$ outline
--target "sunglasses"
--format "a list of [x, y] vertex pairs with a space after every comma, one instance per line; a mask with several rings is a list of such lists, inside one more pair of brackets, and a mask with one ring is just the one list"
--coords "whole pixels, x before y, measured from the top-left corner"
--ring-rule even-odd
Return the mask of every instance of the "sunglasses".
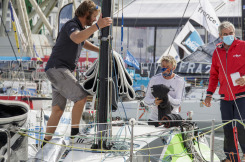
[[97, 4], [95, 8], [94, 6], [94, 10], [99, 10], [97, 9], [99, 8]]

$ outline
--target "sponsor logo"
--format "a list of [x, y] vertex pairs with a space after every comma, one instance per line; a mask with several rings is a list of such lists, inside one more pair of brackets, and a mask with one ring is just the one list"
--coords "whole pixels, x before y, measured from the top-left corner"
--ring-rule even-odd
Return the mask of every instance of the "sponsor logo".
[[210, 13], [209, 15], [206, 11], [204, 11], [202, 7], [199, 7], [198, 12], [201, 12], [199, 13], [203, 14], [204, 17], [209, 21], [216, 25], [219, 25], [215, 22], [217, 21], [211, 16], [210, 17]]
[[60, 21], [61, 24], [65, 24], [66, 22], [70, 20], [71, 19], [65, 18], [61, 18]]
[[236, 54], [232, 56], [235, 57], [237, 58], [241, 56], [241, 54]]
[[189, 74], [191, 73], [195, 74], [193, 73], [200, 74], [209, 74], [211, 68], [211, 64], [194, 63], [183, 62], [179, 63], [176, 69], [177, 72], [181, 73], [185, 73]]
[[[179, 63], [178, 63], [175, 71], [178, 73], [185, 74], [209, 74], [211, 68], [211, 64], [210, 63], [204, 64], [206, 63], [195, 63], [185, 62], [181, 62]], [[150, 78], [155, 75], [161, 73], [161, 64], [159, 63], [141, 63], [140, 66], [140, 70], [135, 70], [135, 74], [134, 79], [138, 80], [141, 77], [146, 77]], [[143, 80], [145, 79], [140, 79]]]
[[175, 89], [170, 85], [169, 89], [170, 87], [170, 91], [175, 91]]
[[[196, 41], [191, 41], [191, 38], [188, 38], [185, 43], [185, 45], [187, 45], [192, 51], [196, 51], [196, 50], [199, 45]], [[184, 43], [183, 42], [183, 44], [184, 44]]]
[[202, 40], [197, 32], [198, 31], [193, 31], [192, 33], [191, 30], [183, 40], [181, 44], [191, 53], [197, 50], [198, 47], [204, 44]]

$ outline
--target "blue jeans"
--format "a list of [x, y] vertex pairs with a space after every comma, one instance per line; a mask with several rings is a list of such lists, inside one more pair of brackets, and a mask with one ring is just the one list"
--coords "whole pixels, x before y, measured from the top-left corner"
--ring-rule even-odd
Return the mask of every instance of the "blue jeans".
[[[236, 105], [234, 101], [229, 101], [221, 100], [220, 104], [221, 116], [223, 123], [225, 123], [230, 120], [236, 119], [241, 120], [241, 118], [242, 116], [242, 119], [245, 119], [245, 98], [239, 98], [241, 99], [236, 99]], [[233, 158], [231, 154], [229, 157], [229, 153], [232, 152], [236, 155], [234, 157], [236, 161], [238, 161], [237, 158], [236, 154], [237, 152], [235, 146], [234, 140], [232, 123], [229, 123], [223, 127], [224, 131], [224, 151], [228, 159], [232, 158], [231, 160], [233, 160]], [[238, 136], [238, 140], [240, 144], [243, 154], [245, 154], [245, 130], [243, 126], [239, 123], [237, 121], [236, 127], [237, 125]], [[236, 106], [237, 103], [237, 108]], [[238, 106], [238, 110], [237, 109]], [[240, 115], [239, 114], [240, 111]]]

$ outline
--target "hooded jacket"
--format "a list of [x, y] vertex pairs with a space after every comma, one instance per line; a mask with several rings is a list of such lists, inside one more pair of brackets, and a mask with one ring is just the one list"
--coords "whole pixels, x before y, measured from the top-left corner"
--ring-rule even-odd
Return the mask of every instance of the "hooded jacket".
[[209, 83], [207, 91], [207, 96], [212, 96], [216, 89], [219, 81], [220, 84], [219, 93], [221, 95], [221, 99], [227, 100], [228, 101], [236, 99], [243, 97], [245, 97], [245, 86], [234, 86], [231, 78], [231, 74], [234, 73], [239, 72], [241, 77], [245, 75], [245, 41], [238, 40], [234, 40], [230, 47], [228, 51], [226, 51], [222, 43], [218, 44], [213, 54], [212, 61], [212, 63], [210, 73]]

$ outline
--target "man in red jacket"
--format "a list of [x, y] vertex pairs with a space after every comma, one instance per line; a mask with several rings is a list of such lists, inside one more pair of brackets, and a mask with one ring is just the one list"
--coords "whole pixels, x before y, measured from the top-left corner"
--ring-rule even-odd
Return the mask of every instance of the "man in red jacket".
[[[217, 47], [213, 53], [212, 62], [210, 73], [209, 83], [205, 100], [205, 103], [207, 107], [211, 106], [212, 95], [215, 91], [219, 81], [220, 83], [219, 93], [221, 96], [220, 104], [221, 116], [223, 123], [235, 119], [243, 120], [245, 117], [245, 53], [245, 41], [237, 40], [235, 36], [235, 29], [233, 24], [227, 21], [225, 21], [220, 24], [219, 29], [219, 35], [223, 42], [217, 45]], [[238, 156], [236, 156], [237, 151], [236, 150], [233, 133], [233, 127], [231, 123], [224, 126], [224, 151], [226, 155], [225, 162], [233, 161], [233, 157], [238, 162]], [[240, 144], [243, 154], [243, 158], [245, 161], [245, 129], [241, 124], [237, 123], [238, 135], [238, 140]]]

